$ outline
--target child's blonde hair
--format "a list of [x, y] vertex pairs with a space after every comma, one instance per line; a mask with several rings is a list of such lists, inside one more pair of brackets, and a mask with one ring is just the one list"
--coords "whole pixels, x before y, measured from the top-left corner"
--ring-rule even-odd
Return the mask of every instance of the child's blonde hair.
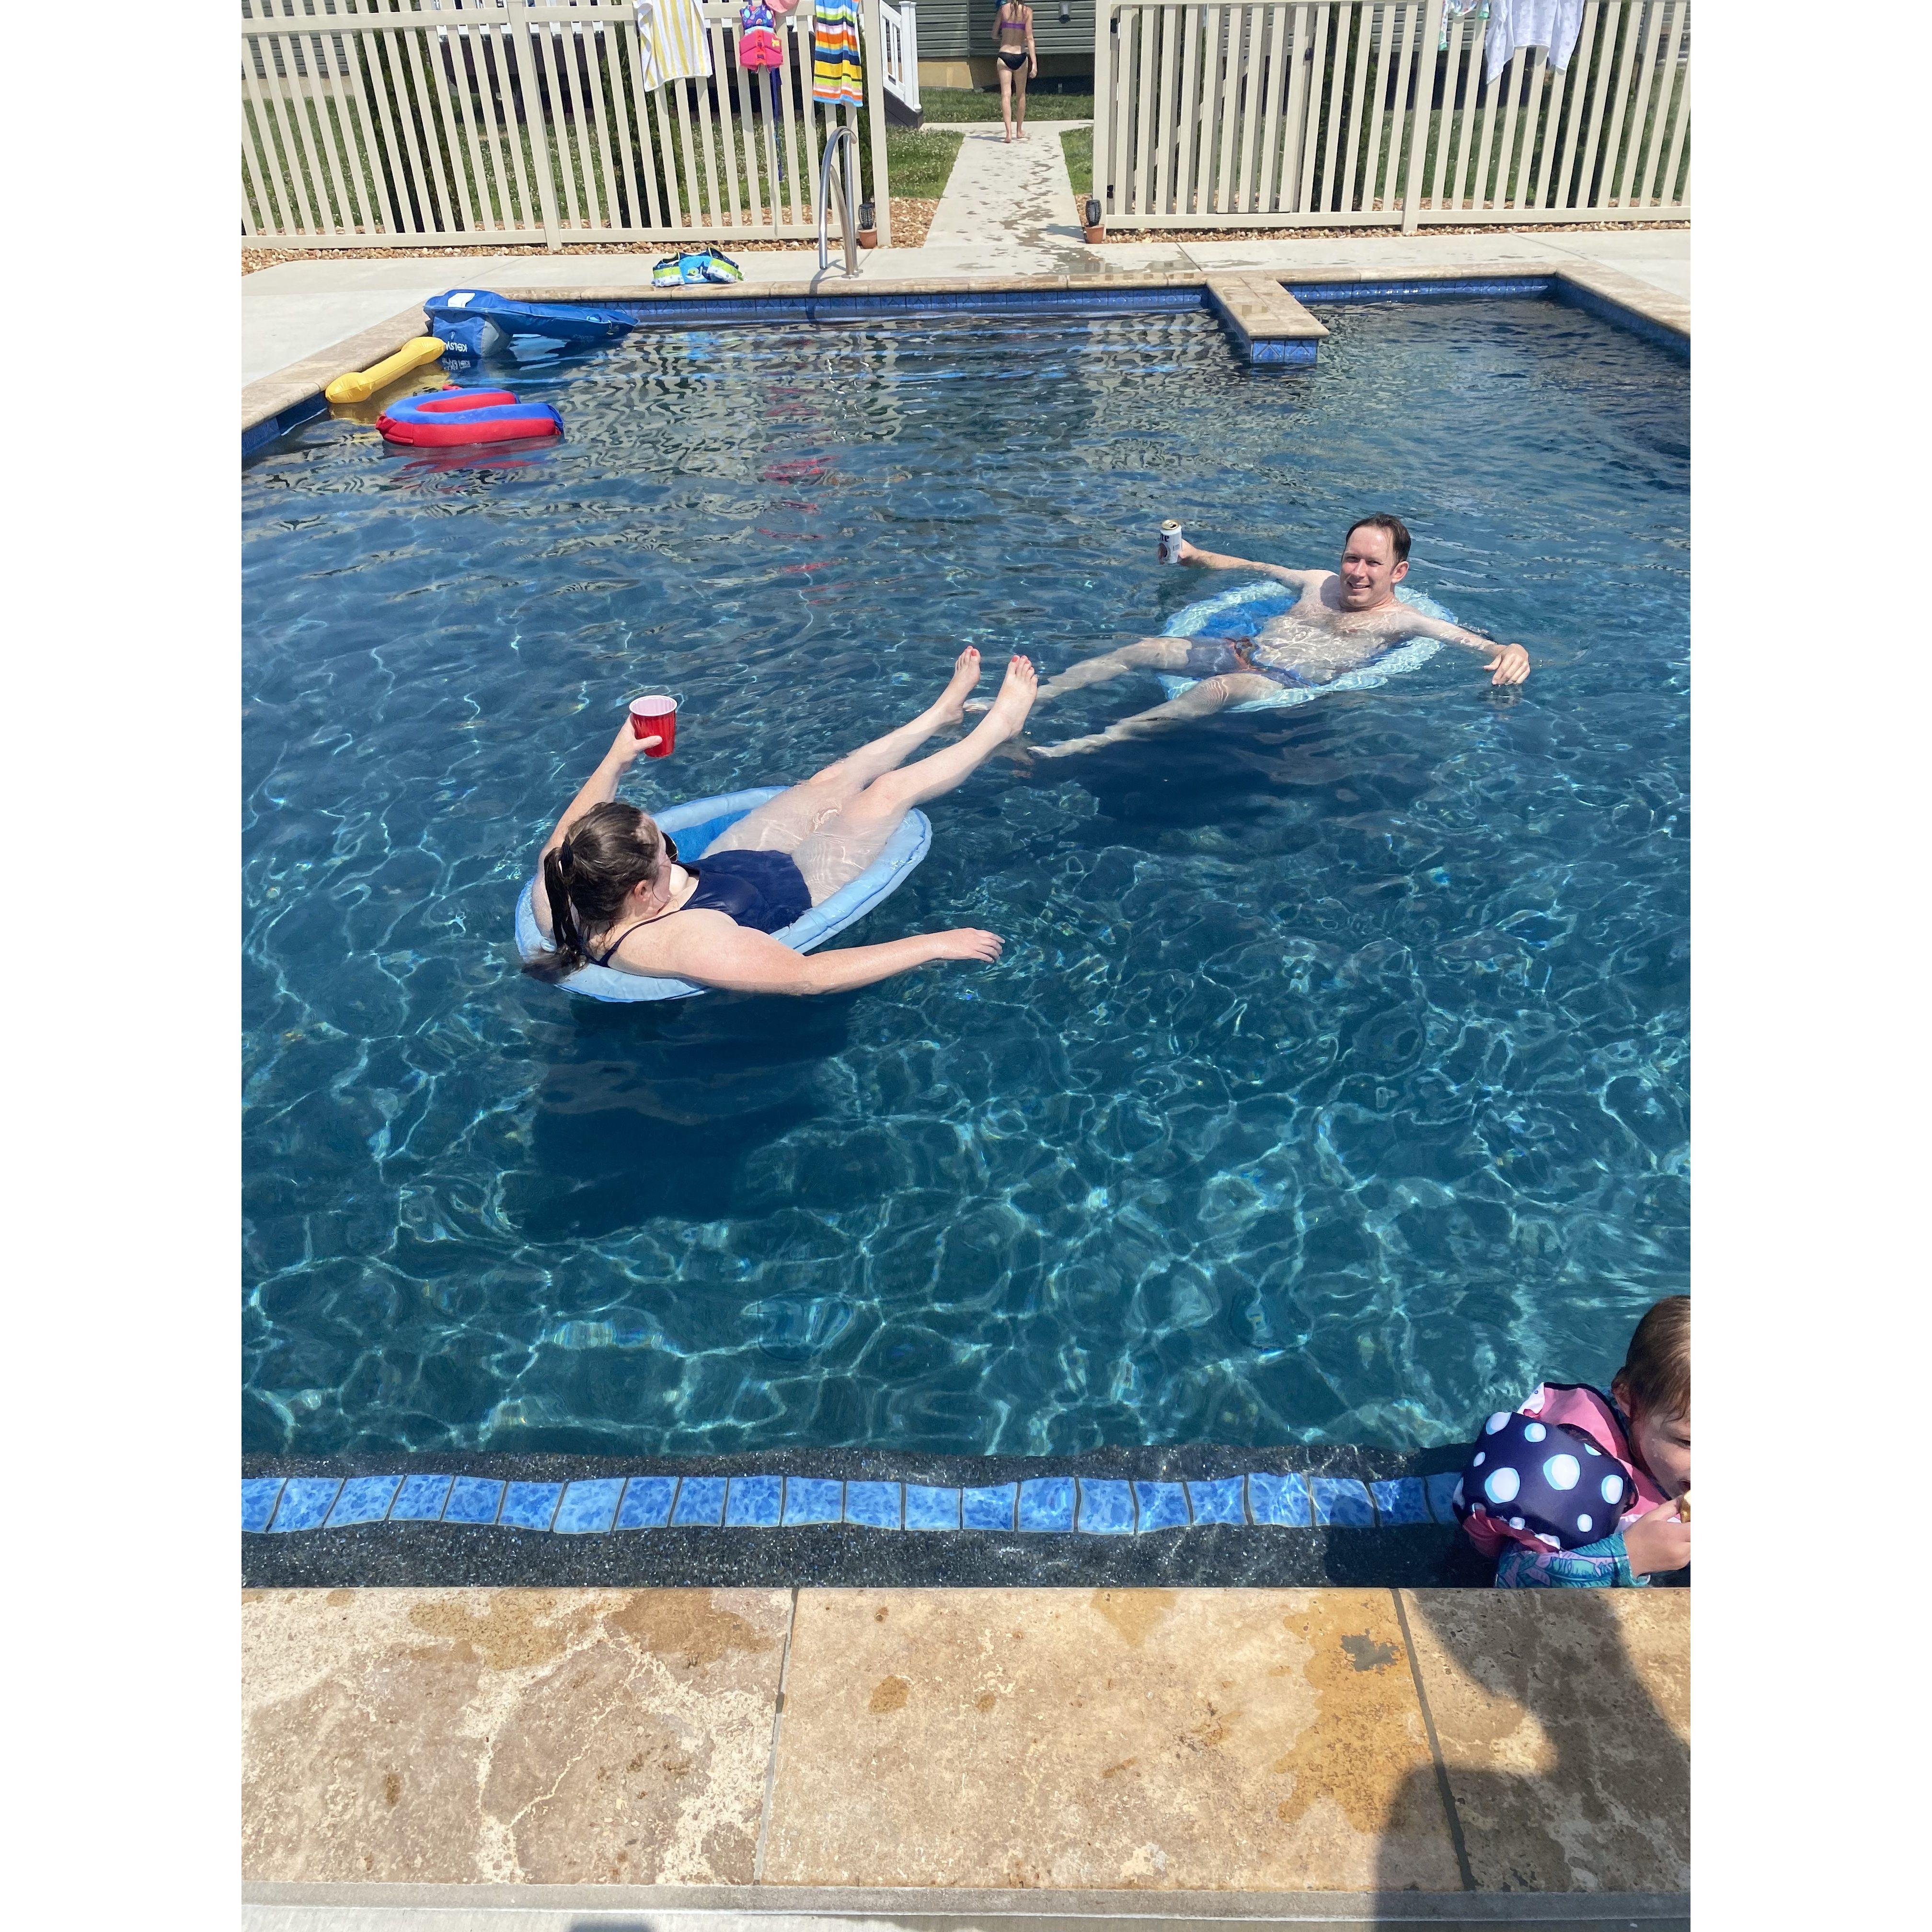
[[1658, 1300], [1641, 1319], [1630, 1339], [1624, 1366], [1612, 1383], [1612, 1390], [1634, 1418], [1640, 1413], [1688, 1419], [1690, 1407], [1690, 1306], [1689, 1296], [1679, 1294]]

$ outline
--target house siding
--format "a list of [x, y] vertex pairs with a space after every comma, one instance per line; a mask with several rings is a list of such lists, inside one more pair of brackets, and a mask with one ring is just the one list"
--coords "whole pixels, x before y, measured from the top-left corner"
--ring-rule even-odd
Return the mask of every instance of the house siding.
[[[918, 51], [923, 82], [926, 70], [934, 63], [971, 62], [990, 70], [993, 64], [993, 27], [999, 0], [917, 0]], [[1034, 4], [1034, 41], [1043, 75], [1091, 72], [1094, 27], [1094, 0], [1071, 0], [1071, 21], [1061, 24], [1057, 0]]]

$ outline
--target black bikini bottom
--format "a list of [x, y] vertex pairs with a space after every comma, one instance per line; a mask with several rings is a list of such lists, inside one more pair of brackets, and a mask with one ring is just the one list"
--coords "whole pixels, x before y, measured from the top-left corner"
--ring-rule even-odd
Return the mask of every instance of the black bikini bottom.
[[1010, 70], [1016, 72], [1027, 64], [1028, 56], [1023, 52], [1003, 50], [999, 51], [998, 58]]

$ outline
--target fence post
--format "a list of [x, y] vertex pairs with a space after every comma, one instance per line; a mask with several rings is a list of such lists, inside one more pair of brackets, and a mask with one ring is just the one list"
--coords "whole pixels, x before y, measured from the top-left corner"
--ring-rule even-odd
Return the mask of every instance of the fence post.
[[890, 248], [892, 242], [890, 182], [886, 152], [884, 95], [885, 42], [880, 0], [862, 0], [862, 64], [869, 128], [874, 200], [879, 247]]
[[[1100, 199], [1103, 221], [1110, 212], [1106, 170], [1114, 91], [1118, 82], [1118, 64], [1114, 52], [1114, 0], [1095, 0], [1094, 76], [1095, 80], [1095, 117], [1091, 130], [1092, 165], [1089, 194]], [[1084, 223], [1084, 207], [1076, 207], [1076, 217]]]
[[537, 82], [530, 43], [532, 26], [527, 16], [530, 0], [512, 0], [521, 20], [512, 17], [512, 29], [524, 110], [524, 126], [530, 135], [532, 164], [536, 176], [542, 220], [546, 247], [550, 253], [560, 252], [548, 117], [543, 110], [542, 94]]
[[1419, 221], [1421, 184], [1430, 129], [1433, 92], [1444, 26], [1444, 0], [1428, 0], [1425, 8], [1421, 46], [1416, 64], [1416, 100], [1411, 116], [1410, 148], [1404, 185], [1402, 232], [1406, 235], [1416, 233]]
[[914, 0], [905, 0], [898, 10], [902, 25], [900, 47], [901, 62], [900, 94], [908, 106], [916, 113], [922, 111], [918, 77], [916, 6]]

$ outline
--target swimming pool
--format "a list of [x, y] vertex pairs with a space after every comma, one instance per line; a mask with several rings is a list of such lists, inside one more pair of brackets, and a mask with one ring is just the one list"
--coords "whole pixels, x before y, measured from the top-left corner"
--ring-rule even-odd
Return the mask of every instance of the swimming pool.
[[[1531, 302], [1336, 308], [1314, 370], [1250, 370], [1202, 314], [1004, 316], [640, 334], [607, 351], [489, 370], [564, 413], [563, 445], [476, 464], [391, 454], [354, 424], [314, 424], [245, 473], [245, 1446], [254, 1450], [734, 1451], [801, 1445], [1060, 1454], [1109, 1443], [1443, 1442], [1544, 1375], [1607, 1376], [1641, 1306], [1688, 1280], [1688, 450], [1684, 365], [1592, 316]], [[962, 643], [1030, 651], [1043, 670], [1160, 625], [1204, 584], [1154, 561], [1152, 531], [1168, 514], [1216, 548], [1327, 563], [1351, 514], [1383, 506], [1416, 531], [1413, 582], [1468, 621], [1528, 645], [1536, 670], [1513, 700], [1454, 650], [1390, 684], [1019, 775], [996, 770], [935, 806], [932, 856], [854, 940], [968, 922], [1006, 936], [998, 968], [939, 968], [842, 1000], [596, 1010], [516, 973], [508, 916], [536, 842], [606, 744], [629, 691], [662, 682], [687, 704], [666, 799], [794, 778], [923, 702]], [[1156, 700], [1152, 680], [1070, 700], [1052, 733]]]

